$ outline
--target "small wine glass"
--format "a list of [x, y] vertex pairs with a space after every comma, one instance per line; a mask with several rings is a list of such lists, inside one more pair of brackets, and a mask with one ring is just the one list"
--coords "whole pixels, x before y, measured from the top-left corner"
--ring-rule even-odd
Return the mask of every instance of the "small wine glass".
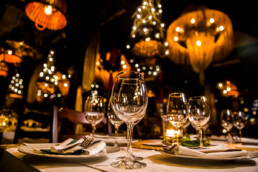
[[132, 156], [133, 155], [132, 146], [132, 138], [133, 128], [136, 124], [138, 122], [145, 116], [141, 114], [146, 108], [148, 104], [147, 88], [146, 87], [143, 75], [137, 72], [131, 72], [125, 71], [127, 72], [122, 72], [117, 75], [112, 89], [111, 100], [112, 109], [113, 109], [117, 116], [119, 118], [126, 123], [127, 127], [127, 154], [124, 159], [117, 162], [114, 162], [110, 165], [116, 168], [129, 169], [137, 169], [142, 168], [146, 166], [146, 164], [135, 160]]
[[192, 126], [196, 126], [199, 131], [200, 143], [200, 147], [203, 147], [203, 133], [202, 129], [205, 124], [207, 124], [210, 118], [210, 112], [208, 104], [205, 97], [203, 96], [195, 96], [189, 98], [188, 107], [189, 116], [190, 122], [194, 125]]
[[234, 112], [233, 124], [239, 131], [239, 141], [242, 142], [242, 130], [245, 126], [247, 119], [246, 121], [246, 116], [244, 112], [240, 111], [239, 111], [235, 113]]
[[119, 127], [125, 122], [123, 121], [117, 117], [117, 116], [113, 110], [110, 103], [108, 105], [108, 110], [107, 114], [108, 118], [112, 125], [114, 125], [115, 129], [115, 138], [114, 136], [115, 142], [113, 148], [118, 149], [116, 150], [120, 150], [120, 149], [117, 142], [118, 132]]
[[221, 112], [221, 123], [222, 127], [226, 130], [227, 134], [228, 134], [227, 139], [229, 145], [232, 145], [232, 137], [230, 133], [231, 128], [232, 130], [233, 124], [233, 117], [234, 119], [232, 111], [229, 109], [223, 109]]
[[85, 117], [88, 122], [92, 125], [92, 136], [94, 140], [95, 129], [96, 131], [96, 125], [100, 123], [103, 120], [105, 111], [105, 105], [106, 99], [104, 97], [95, 95], [92, 95], [88, 96], [85, 102], [85, 109], [84, 107], [85, 113]]
[[[169, 121], [172, 125], [175, 130], [179, 130], [182, 129], [187, 120], [188, 116], [187, 109], [187, 104], [186, 99], [184, 93], [176, 92], [169, 94], [167, 105], [166, 112], [169, 117], [170, 120]], [[173, 140], [179, 144], [181, 143], [182, 138], [179, 137]]]

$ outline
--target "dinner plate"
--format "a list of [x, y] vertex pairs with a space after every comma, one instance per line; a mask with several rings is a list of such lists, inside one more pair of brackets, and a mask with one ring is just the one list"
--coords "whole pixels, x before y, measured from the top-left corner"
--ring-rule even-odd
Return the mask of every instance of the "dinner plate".
[[64, 155], [54, 154], [50, 154], [40, 151], [40, 149], [48, 149], [52, 146], [57, 144], [55, 143], [41, 143], [37, 144], [28, 144], [18, 147], [18, 151], [19, 151], [25, 154], [37, 156], [52, 158], [65, 159], [81, 160], [86, 159], [91, 159], [104, 157], [106, 156], [106, 152], [105, 151], [101, 151], [100, 153], [94, 155], [90, 155], [84, 154], [83, 153], [79, 155]]
[[210, 161], [208, 160], [217, 161], [225, 161], [240, 160], [249, 159], [251, 158], [250, 155], [241, 156], [226, 158], [219, 158], [215, 156], [213, 157], [199, 157], [195, 156], [181, 155], [177, 155], [164, 152], [162, 153], [164, 153], [171, 156], [171, 157], [180, 158], [188, 159], [197, 160], [204, 160], [208, 161], [206, 160]]

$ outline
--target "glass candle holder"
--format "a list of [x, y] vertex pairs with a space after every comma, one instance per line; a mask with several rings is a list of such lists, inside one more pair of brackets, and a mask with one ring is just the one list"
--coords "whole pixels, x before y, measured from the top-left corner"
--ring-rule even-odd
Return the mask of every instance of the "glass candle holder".
[[167, 115], [163, 115], [162, 118], [163, 134], [163, 138], [164, 142], [170, 145], [174, 144], [175, 143], [181, 145], [183, 138], [183, 129], [181, 123], [175, 121], [174, 122], [172, 117]]

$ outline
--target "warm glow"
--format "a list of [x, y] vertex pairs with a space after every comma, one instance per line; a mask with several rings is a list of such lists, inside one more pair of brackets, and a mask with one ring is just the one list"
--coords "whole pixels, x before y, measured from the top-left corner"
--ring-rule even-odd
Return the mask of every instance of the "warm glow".
[[196, 43], [197, 46], [201, 46], [201, 41], [199, 40], [197, 40]]
[[180, 134], [180, 130], [175, 130], [171, 129], [166, 131], [166, 136], [169, 137], [176, 137]]
[[214, 23], [215, 22], [214, 18], [210, 18], [210, 23]]
[[8, 50], [7, 53], [10, 55], [12, 55], [12, 50]]
[[195, 23], [195, 19], [193, 17], [191, 20], [192, 25], [193, 24]]
[[50, 5], [46, 6], [44, 10], [45, 14], [50, 15], [52, 14], [52, 7], [53, 6]]
[[64, 83], [64, 87], [68, 87], [68, 84], [66, 83]]
[[223, 87], [223, 84], [222, 83], [218, 83], [218, 87], [221, 88]]
[[176, 32], [180, 32], [180, 27], [176, 27]]
[[178, 41], [179, 40], [178, 36], [175, 36], [174, 39], [174, 41]]

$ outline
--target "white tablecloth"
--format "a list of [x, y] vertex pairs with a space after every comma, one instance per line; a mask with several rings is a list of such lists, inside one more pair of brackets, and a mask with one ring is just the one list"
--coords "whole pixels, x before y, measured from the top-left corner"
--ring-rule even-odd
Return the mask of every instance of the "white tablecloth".
[[[107, 157], [102, 158], [93, 160], [86, 162], [81, 161], [77, 162], [73, 162], [72, 160], [50, 160], [47, 158], [32, 156], [21, 153], [15, 148], [9, 148], [4, 153], [2, 159], [0, 163], [0, 167], [1, 171], [25, 171], [60, 172], [77, 172], [84, 171], [82, 172], [109, 171], [115, 172], [118, 171], [129, 171], [114, 168], [109, 165], [112, 162], [117, 161], [117, 157], [125, 155], [125, 151], [123, 151], [107, 154]], [[176, 172], [230, 172], [258, 172], [258, 158], [254, 158], [249, 160], [223, 161], [212, 161], [194, 160], [178, 158], [173, 158], [169, 155], [154, 150], [134, 149], [132, 150], [136, 156], [140, 156], [144, 158], [143, 162], [147, 163], [147, 167], [142, 169], [134, 170], [128, 170], [131, 171], [166, 172], [171, 171]]]

